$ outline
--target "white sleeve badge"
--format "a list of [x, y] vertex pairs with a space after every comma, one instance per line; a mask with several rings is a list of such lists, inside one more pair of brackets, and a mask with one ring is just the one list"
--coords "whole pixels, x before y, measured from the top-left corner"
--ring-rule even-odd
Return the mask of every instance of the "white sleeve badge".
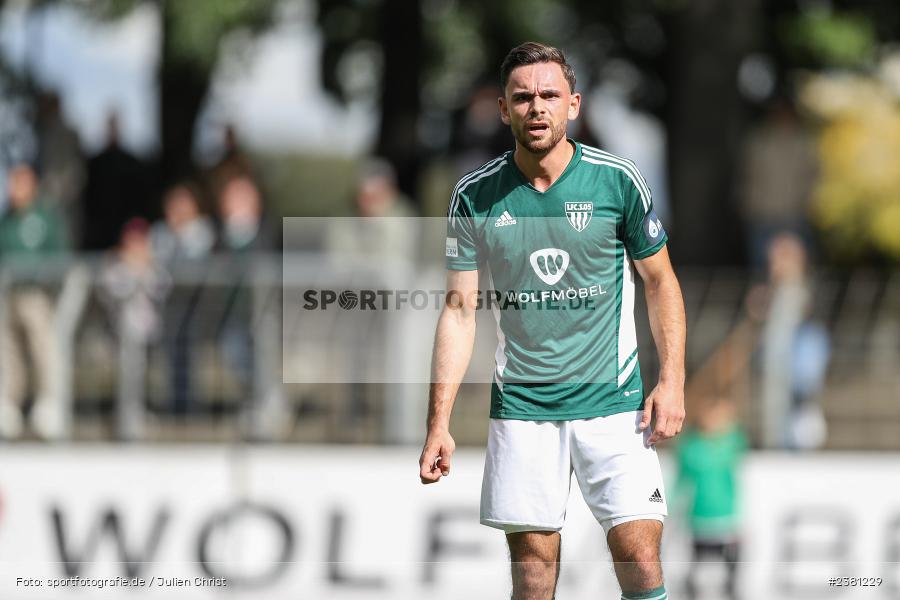
[[458, 257], [458, 242], [457, 238], [448, 237], [446, 240], [446, 257]]

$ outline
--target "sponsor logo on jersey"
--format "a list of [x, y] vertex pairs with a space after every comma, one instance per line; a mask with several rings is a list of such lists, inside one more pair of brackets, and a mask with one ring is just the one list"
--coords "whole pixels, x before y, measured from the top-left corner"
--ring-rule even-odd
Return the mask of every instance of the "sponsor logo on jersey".
[[649, 498], [650, 503], [651, 502], [660, 503], [664, 503], [664, 499], [660, 493], [658, 487], [651, 495]]
[[569, 223], [577, 232], [581, 232], [587, 228], [591, 220], [593, 212], [593, 202], [565, 202], [565, 212]]
[[541, 280], [548, 285], [553, 285], [560, 281], [569, 265], [570, 259], [568, 252], [555, 248], [545, 248], [533, 252], [530, 256], [530, 262], [534, 271]]
[[458, 257], [458, 242], [457, 238], [452, 238], [448, 237], [446, 240], [446, 257]]
[[650, 243], [654, 243], [665, 233], [661, 221], [652, 209], [645, 217], [644, 222], [644, 233]]
[[495, 228], [517, 224], [517, 220], [511, 216], [509, 212], [505, 210], [499, 218], [495, 221], [494, 226]]

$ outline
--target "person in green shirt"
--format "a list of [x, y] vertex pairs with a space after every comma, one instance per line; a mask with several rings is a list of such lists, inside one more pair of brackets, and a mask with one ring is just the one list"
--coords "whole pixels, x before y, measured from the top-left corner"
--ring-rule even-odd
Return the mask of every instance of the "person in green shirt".
[[8, 205], [0, 220], [0, 259], [7, 265], [39, 264], [44, 261], [58, 255], [66, 249], [67, 243], [64, 225], [52, 202], [39, 194], [37, 174], [28, 164], [22, 164], [15, 167], [9, 172], [7, 190]]
[[57, 381], [56, 337], [54, 327], [55, 310], [51, 296], [41, 280], [39, 272], [62, 253], [66, 247], [65, 227], [50, 202], [39, 196], [37, 175], [30, 166], [24, 164], [13, 167], [8, 176], [8, 207], [0, 219], [0, 266], [11, 273], [12, 282], [3, 299], [2, 348], [0, 354], [0, 438], [11, 439], [19, 437], [23, 428], [21, 408], [26, 394], [27, 372], [25, 355], [33, 366], [35, 378], [34, 403], [30, 415], [34, 431], [43, 438], [58, 439], [64, 435], [66, 419], [62, 413], [61, 396], [55, 388]]
[[716, 557], [724, 563], [727, 569], [726, 590], [728, 599], [736, 598], [736, 575], [738, 564], [740, 532], [740, 502], [739, 469], [747, 447], [747, 438], [740, 424], [736, 421], [733, 403], [728, 398], [713, 398], [696, 409], [696, 424], [686, 428], [682, 434], [676, 449], [678, 473], [673, 502], [684, 510], [692, 537], [692, 563], [686, 579], [687, 598], [696, 598], [698, 590], [697, 573], [698, 563], [709, 557]]

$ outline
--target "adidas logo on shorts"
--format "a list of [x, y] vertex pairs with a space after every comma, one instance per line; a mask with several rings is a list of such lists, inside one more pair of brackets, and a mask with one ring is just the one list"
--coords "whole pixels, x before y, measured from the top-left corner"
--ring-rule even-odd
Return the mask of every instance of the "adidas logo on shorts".
[[654, 492], [649, 498], [649, 501], [652, 502], [663, 503], [664, 501], [660, 493], [658, 487]]
[[518, 221], [513, 217], [512, 217], [508, 211], [504, 211], [500, 217], [496, 220], [494, 226], [499, 227], [511, 225], [515, 225]]

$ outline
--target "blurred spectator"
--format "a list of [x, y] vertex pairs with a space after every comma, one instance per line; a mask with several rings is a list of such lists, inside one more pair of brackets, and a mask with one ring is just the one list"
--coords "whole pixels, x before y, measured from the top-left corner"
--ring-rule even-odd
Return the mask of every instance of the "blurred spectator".
[[223, 186], [218, 198], [218, 206], [221, 223], [221, 230], [219, 238], [219, 248], [226, 252], [242, 254], [263, 250], [272, 250], [271, 232], [263, 217], [263, 204], [260, 192], [254, 181], [247, 176], [237, 176]]
[[67, 235], [73, 246], [78, 245], [82, 225], [79, 202], [86, 176], [85, 165], [77, 133], [64, 119], [61, 108], [59, 96], [51, 91], [40, 98], [37, 125], [38, 149], [38, 164], [41, 175], [41, 187], [47, 197], [59, 203], [58, 210], [63, 215], [68, 226]]
[[181, 183], [167, 190], [163, 202], [163, 219], [152, 226], [151, 239], [154, 255], [164, 264], [171, 265], [178, 261], [184, 260], [195, 261], [207, 258], [212, 250], [215, 242], [215, 230], [212, 219], [200, 212], [200, 192], [193, 183]]
[[120, 243], [113, 260], [104, 267], [100, 276], [100, 296], [112, 316], [119, 344], [118, 391], [116, 402], [116, 431], [121, 440], [136, 440], [142, 438], [144, 431], [146, 406], [145, 399], [147, 355], [150, 344], [158, 339], [162, 325], [161, 306], [171, 287], [170, 276], [155, 261], [150, 240], [149, 225], [145, 219], [135, 218], [128, 222], [123, 229]]
[[387, 161], [380, 159], [371, 159], [362, 166], [358, 180], [357, 190], [355, 198], [355, 206], [357, 215], [361, 217], [407, 217], [413, 214], [410, 201], [397, 187], [396, 176], [394, 169]]
[[221, 156], [209, 170], [207, 176], [207, 184], [213, 198], [219, 198], [225, 186], [233, 179], [244, 177], [252, 179], [252, 170], [250, 161], [244, 152], [240, 145], [235, 128], [232, 124], [228, 124], [223, 128], [222, 149]]
[[812, 449], [821, 446], [825, 442], [826, 426], [822, 410], [815, 397], [823, 386], [830, 352], [830, 341], [824, 328], [809, 320], [812, 292], [807, 270], [807, 253], [801, 239], [792, 233], [779, 233], [768, 245], [769, 282], [768, 291], [768, 304], [762, 335], [762, 375], [763, 445], [768, 448]]
[[252, 328], [253, 320], [251, 291], [252, 263], [253, 253], [272, 250], [271, 238], [262, 218], [262, 200], [258, 189], [253, 181], [246, 177], [238, 177], [225, 184], [218, 199], [221, 222], [219, 247], [227, 262], [227, 267], [234, 284], [227, 291], [224, 325], [220, 335], [221, 347], [226, 360], [237, 372], [244, 391], [249, 393], [252, 380], [253, 354]]
[[698, 405], [692, 414], [695, 424], [687, 427], [678, 439], [676, 452], [678, 469], [675, 497], [675, 505], [686, 512], [692, 540], [692, 558], [685, 583], [686, 599], [698, 598], [698, 572], [700, 564], [709, 557], [714, 557], [723, 562], [727, 572], [725, 597], [734, 600], [736, 596], [736, 579], [740, 549], [739, 468], [747, 446], [746, 434], [735, 419], [735, 406], [725, 397], [714, 397]]
[[773, 102], [761, 125], [748, 135], [745, 147], [740, 185], [740, 207], [747, 229], [749, 259], [753, 268], [765, 267], [768, 242], [780, 232], [791, 231], [809, 244], [812, 236], [808, 220], [808, 209], [817, 173], [817, 165], [814, 141], [803, 127], [791, 101], [781, 96]]
[[[254, 361], [256, 357], [255, 337], [257, 324], [253, 309], [253, 279], [255, 253], [272, 251], [273, 247], [270, 229], [263, 217], [263, 204], [260, 192], [253, 180], [246, 176], [237, 176], [223, 185], [217, 201], [221, 225], [218, 241], [218, 250], [225, 260], [224, 265], [233, 284], [225, 289], [225, 312], [218, 338], [218, 344], [231, 373], [236, 373], [242, 396], [246, 400], [242, 408], [247, 417], [254, 420], [263, 398], [256, 398], [253, 386]], [[257, 430], [254, 434], [266, 435]]]
[[375, 257], [405, 260], [412, 259], [415, 246], [415, 237], [411, 231], [412, 223], [405, 218], [413, 216], [412, 204], [397, 187], [395, 173], [390, 164], [382, 159], [371, 159], [362, 166], [359, 173], [353, 207], [355, 219], [335, 219], [329, 228], [326, 243], [327, 250], [338, 259], [350, 257]]
[[66, 422], [58, 386], [58, 343], [54, 327], [54, 302], [39, 276], [41, 269], [65, 250], [67, 244], [63, 225], [50, 200], [38, 196], [38, 179], [33, 169], [25, 164], [13, 167], [8, 176], [8, 206], [0, 221], [0, 257], [6, 270], [12, 272], [13, 280], [3, 299], [2, 358], [0, 367], [0, 437], [17, 438], [23, 430], [22, 413], [27, 387], [26, 355], [31, 364], [34, 376], [34, 401], [30, 415], [33, 429], [39, 436], [49, 439], [57, 439], [64, 435]]
[[[372, 159], [361, 166], [353, 205], [356, 218], [330, 219], [325, 246], [331, 259], [342, 267], [351, 266], [351, 272], [365, 275], [368, 285], [380, 285], [376, 282], [380, 277], [381, 285], [391, 287], [391, 277], [398, 276], [398, 281], [405, 281], [402, 271], [416, 261], [418, 227], [409, 201], [397, 188], [394, 171], [389, 163], [381, 159]], [[371, 413], [366, 397], [371, 388], [357, 382], [352, 384], [346, 416], [350, 422], [356, 422]], [[351, 348], [349, 360], [357, 373], [364, 373], [375, 358], [360, 342]]]
[[121, 146], [118, 113], [111, 112], [107, 119], [107, 143], [104, 149], [88, 161], [87, 180], [82, 200], [83, 218], [82, 247], [88, 250], [105, 250], [113, 248], [118, 244], [123, 225], [136, 215], [148, 218], [155, 216], [150, 206], [151, 191], [148, 171], [145, 165]]
[[152, 226], [150, 233], [152, 252], [155, 259], [172, 274], [176, 283], [166, 305], [165, 325], [171, 372], [173, 409], [176, 414], [186, 414], [192, 406], [191, 377], [191, 351], [197, 325], [194, 321], [194, 313], [197, 308], [203, 285], [178, 285], [178, 270], [204, 269], [215, 243], [215, 230], [212, 220], [200, 212], [200, 194], [193, 183], [181, 183], [168, 190], [163, 201], [164, 218]]

